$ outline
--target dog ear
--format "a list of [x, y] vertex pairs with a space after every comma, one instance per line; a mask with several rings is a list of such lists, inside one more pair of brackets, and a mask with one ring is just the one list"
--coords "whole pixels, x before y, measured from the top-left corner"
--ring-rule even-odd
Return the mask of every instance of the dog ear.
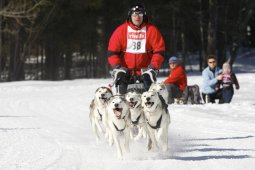
[[161, 86], [164, 91], [166, 88], [165, 84], [162, 84]]
[[103, 87], [100, 87], [96, 89], [95, 93], [97, 93], [99, 90], [100, 89]]
[[120, 97], [123, 101], [127, 102], [126, 97], [125, 99], [125, 95], [121, 95]]
[[91, 102], [90, 107], [90, 109], [94, 108], [95, 104], [95, 100], [94, 98]]
[[114, 96], [109, 96], [111, 97], [107, 100], [107, 104], [108, 104], [113, 100]]
[[155, 91], [155, 94], [159, 96], [160, 96], [159, 92]]
[[125, 99], [126, 99], [126, 98], [129, 94], [129, 92], [124, 95]]
[[145, 95], [148, 91], [146, 91], [142, 93], [141, 96]]
[[113, 93], [111, 89], [107, 87], [106, 88], [109, 93], [111, 93], [112, 96], [113, 94]]

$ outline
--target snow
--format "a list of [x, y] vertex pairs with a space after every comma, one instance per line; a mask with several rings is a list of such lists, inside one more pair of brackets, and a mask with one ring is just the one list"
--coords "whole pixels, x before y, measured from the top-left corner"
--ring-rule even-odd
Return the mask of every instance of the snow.
[[[89, 105], [97, 88], [101, 86], [107, 86], [112, 79], [84, 79], [69, 81], [50, 82], [46, 81], [25, 81], [0, 84], [0, 170], [74, 170], [78, 169], [95, 170], [113, 170], [117, 169], [128, 170], [136, 169], [157, 170], [173, 169], [177, 170], [186, 169], [194, 170], [201, 169], [239, 170], [241, 169], [250, 170], [254, 169], [255, 163], [255, 93], [254, 88], [255, 84], [254, 63], [249, 57], [249, 63], [245, 63], [246, 59], [241, 58], [235, 67], [242, 71], [236, 73], [240, 84], [240, 90], [236, 90], [231, 104], [180, 105], [168, 105], [172, 121], [169, 128], [169, 150], [165, 153], [147, 151], [144, 140], [130, 142], [130, 153], [124, 153], [124, 160], [118, 160], [115, 147], [110, 147], [104, 139], [97, 144], [89, 122]], [[188, 75], [189, 84], [198, 84], [201, 88], [201, 75]], [[160, 77], [159, 81], [165, 80]]]

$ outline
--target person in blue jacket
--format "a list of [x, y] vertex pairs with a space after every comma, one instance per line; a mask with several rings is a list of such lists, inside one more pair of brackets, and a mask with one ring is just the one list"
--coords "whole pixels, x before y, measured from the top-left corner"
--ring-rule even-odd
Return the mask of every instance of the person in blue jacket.
[[203, 84], [202, 89], [202, 96], [205, 103], [215, 103], [215, 99], [219, 99], [219, 103], [223, 103], [222, 94], [222, 90], [220, 87], [220, 83], [222, 79], [222, 71], [218, 66], [217, 68], [217, 63], [216, 56], [214, 55], [208, 55], [207, 60], [208, 67], [205, 68], [202, 73]]

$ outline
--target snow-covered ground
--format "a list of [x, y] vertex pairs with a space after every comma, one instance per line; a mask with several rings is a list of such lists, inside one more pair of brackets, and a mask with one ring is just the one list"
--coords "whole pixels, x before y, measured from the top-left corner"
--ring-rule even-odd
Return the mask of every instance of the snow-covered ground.
[[[160, 170], [172, 169], [176, 170], [183, 169], [198, 170], [196, 169], [227, 170], [253, 170], [255, 166], [255, 78], [254, 70], [249, 73], [255, 67], [254, 63], [248, 63], [243, 66], [241, 62], [235, 66], [244, 70], [247, 65], [246, 73], [237, 73], [241, 89], [236, 91], [232, 103], [220, 105], [216, 104], [196, 105], [169, 105], [172, 122], [169, 128], [169, 150], [165, 153], [152, 153], [147, 151], [145, 145], [146, 142], [142, 140], [136, 142], [132, 141], [130, 145], [131, 152], [124, 155], [124, 160], [117, 160], [115, 147], [111, 147], [103, 140], [97, 144], [89, 122], [89, 105], [94, 95], [95, 90], [101, 86], [107, 86], [111, 79], [86, 79], [70, 81], [46, 82], [48, 81], [31, 81], [4, 83], [0, 83], [0, 170], [68, 170], [129, 170], [133, 169]], [[188, 80], [189, 84], [199, 84], [201, 87], [201, 76], [193, 76], [189, 75]], [[164, 80], [161, 77], [159, 81]]]

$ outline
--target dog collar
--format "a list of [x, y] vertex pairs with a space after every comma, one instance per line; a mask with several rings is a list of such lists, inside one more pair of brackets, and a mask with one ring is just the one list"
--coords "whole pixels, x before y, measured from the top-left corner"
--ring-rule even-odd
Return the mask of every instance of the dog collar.
[[141, 114], [140, 114], [135, 121], [130, 121], [133, 123], [131, 124], [137, 125], [139, 120], [141, 116]]
[[134, 108], [137, 108], [141, 107], [141, 104], [140, 104], [136, 107]]
[[157, 120], [156, 126], [152, 126], [146, 118], [148, 124], [151, 128], [156, 129], [160, 128], [162, 117], [162, 113], [161, 116], [158, 121]]

